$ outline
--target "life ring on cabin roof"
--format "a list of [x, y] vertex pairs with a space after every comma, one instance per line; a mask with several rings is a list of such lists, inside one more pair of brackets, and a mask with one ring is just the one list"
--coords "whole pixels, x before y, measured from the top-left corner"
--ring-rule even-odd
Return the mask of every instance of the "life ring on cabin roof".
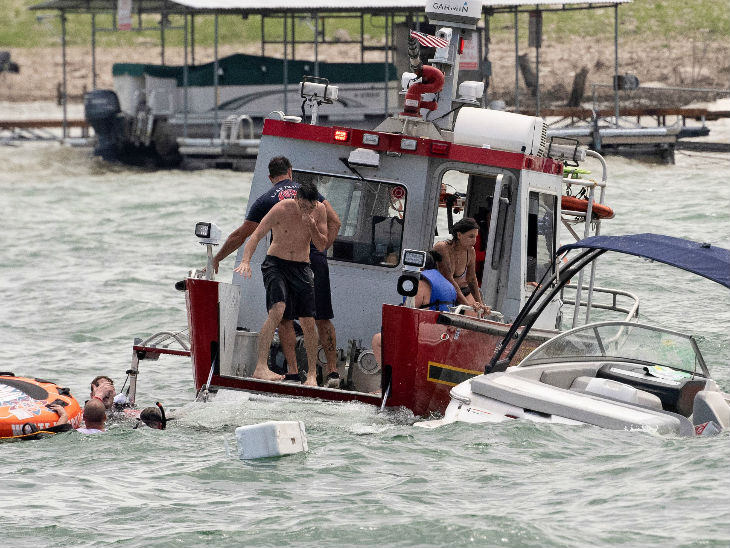
[[75, 428], [81, 425], [82, 411], [80, 404], [70, 393], [67, 388], [62, 388], [52, 382], [33, 378], [17, 377], [11, 373], [0, 373], [0, 439], [21, 438], [31, 438], [48, 428], [55, 426], [59, 418], [55, 412], [46, 406], [55, 402], [64, 406], [67, 414], [69, 423]]
[[[571, 211], [586, 212], [588, 207], [588, 200], [570, 196], [563, 195], [561, 198], [561, 209], [565, 211]], [[594, 217], [601, 219], [609, 219], [613, 218], [615, 214], [612, 208], [603, 204], [594, 202], [592, 208], [592, 213]]]

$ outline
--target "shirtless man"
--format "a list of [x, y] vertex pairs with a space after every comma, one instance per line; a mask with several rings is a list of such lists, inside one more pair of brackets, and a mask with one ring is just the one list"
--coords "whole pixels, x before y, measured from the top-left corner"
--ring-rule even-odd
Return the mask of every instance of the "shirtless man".
[[261, 268], [266, 289], [268, 316], [259, 333], [257, 362], [253, 377], [264, 380], [278, 381], [285, 378], [270, 371], [267, 362], [269, 350], [275, 329], [283, 319], [290, 320], [298, 317], [303, 331], [308, 363], [308, 371], [305, 385], [316, 386], [317, 334], [314, 319], [315, 308], [313, 274], [309, 263], [310, 241], [320, 251], [325, 249], [327, 242], [327, 218], [325, 206], [318, 201], [318, 193], [315, 185], [306, 181], [299, 187], [295, 199], [279, 201], [264, 217], [246, 243], [241, 263], [235, 270], [245, 278], [251, 278], [250, 260], [261, 239], [271, 230], [272, 242]]
[[[269, 161], [269, 178], [273, 186], [270, 190], [262, 194], [251, 206], [242, 225], [230, 234], [213, 259], [213, 268], [217, 274], [221, 260], [243, 245], [273, 206], [283, 199], [295, 197], [299, 184], [292, 180], [292, 164], [285, 156], [276, 156]], [[332, 320], [334, 316], [332, 308], [329, 272], [326, 254], [310, 245], [310, 265], [314, 273], [315, 295], [315, 322], [319, 337], [319, 342], [325, 351], [327, 365], [325, 371], [327, 387], [339, 387], [339, 380], [337, 369], [337, 350], [335, 330]], [[288, 367], [288, 379], [298, 379], [299, 375], [295, 351], [296, 337], [292, 320], [282, 319], [278, 329], [281, 345]], [[337, 236], [341, 225], [340, 219], [331, 204], [321, 194], [318, 198], [326, 207], [328, 237], [327, 248], [331, 247]]]

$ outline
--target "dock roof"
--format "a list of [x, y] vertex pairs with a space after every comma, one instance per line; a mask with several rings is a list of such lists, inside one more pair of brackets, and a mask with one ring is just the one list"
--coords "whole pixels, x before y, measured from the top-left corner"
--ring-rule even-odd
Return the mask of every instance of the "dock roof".
[[[345, 3], [340, 0], [133, 0], [132, 13], [220, 13], [260, 13], [267, 14], [286, 12], [290, 13], [339, 12], [353, 11], [370, 13], [375, 12], [410, 12], [424, 10], [425, 0], [349, 0]], [[532, 10], [538, 7], [543, 10], [580, 9], [587, 9], [612, 6], [628, 3], [633, 0], [586, 1], [582, 0], [483, 0], [483, 10], [505, 11], [520, 10]], [[48, 0], [32, 6], [30, 10], [58, 10], [81, 13], [103, 13], [116, 12], [118, 0]]]

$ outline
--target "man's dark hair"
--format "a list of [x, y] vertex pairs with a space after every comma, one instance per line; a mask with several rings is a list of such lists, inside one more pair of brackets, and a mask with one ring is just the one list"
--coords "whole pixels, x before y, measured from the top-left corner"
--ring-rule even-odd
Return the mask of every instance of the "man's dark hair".
[[318, 201], [318, 191], [316, 186], [313, 182], [309, 181], [304, 181], [299, 187], [297, 191], [297, 198], [298, 198], [310, 201]]
[[94, 386], [95, 387], [99, 385], [101, 380], [106, 380], [113, 385], [114, 385], [113, 380], [109, 377], [105, 375], [99, 375], [92, 380], [91, 383], [92, 391]]
[[292, 167], [291, 163], [287, 157], [283, 156], [278, 156], [271, 159], [268, 166], [269, 172], [269, 177], [276, 177], [287, 174], [287, 171]]
[[150, 427], [154, 428], [158, 423], [163, 430], [165, 424], [161, 411], [156, 407], [147, 407], [142, 410], [140, 414], [140, 420]]

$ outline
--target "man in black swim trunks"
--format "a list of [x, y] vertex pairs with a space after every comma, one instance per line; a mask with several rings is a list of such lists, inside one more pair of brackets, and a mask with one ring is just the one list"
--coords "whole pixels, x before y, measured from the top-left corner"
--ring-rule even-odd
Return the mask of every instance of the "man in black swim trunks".
[[[213, 259], [213, 267], [216, 273], [222, 260], [243, 245], [272, 207], [284, 199], [294, 198], [300, 185], [292, 180], [292, 165], [286, 157], [279, 156], [271, 159], [269, 163], [269, 178], [273, 186], [271, 190], [261, 195], [251, 206], [242, 225], [230, 234]], [[315, 246], [310, 245], [310, 265], [314, 274], [315, 294], [315, 318], [320, 344], [325, 351], [327, 364], [325, 376], [330, 387], [339, 387], [339, 379], [337, 375], [336, 336], [332, 321], [333, 315], [328, 265], [325, 252], [317, 250]], [[279, 333], [282, 350], [287, 361], [289, 374], [298, 375], [295, 348], [296, 339], [292, 321], [283, 319], [279, 327]], [[326, 249], [332, 245], [339, 231], [341, 224], [339, 217], [332, 206], [322, 195], [318, 195], [318, 200], [325, 206], [327, 215], [327, 240]]]
[[245, 245], [241, 264], [234, 270], [247, 278], [251, 277], [250, 260], [261, 239], [271, 230], [273, 239], [261, 268], [266, 288], [268, 316], [259, 333], [257, 362], [253, 377], [264, 380], [282, 380], [284, 376], [275, 374], [268, 369], [267, 358], [274, 331], [282, 319], [292, 320], [298, 317], [303, 331], [308, 363], [306, 385], [316, 386], [316, 370], [317, 336], [314, 318], [315, 308], [313, 275], [309, 259], [310, 243], [323, 252], [327, 243], [326, 207], [319, 202], [316, 186], [309, 181], [299, 186], [294, 200], [282, 200], [266, 214]]

